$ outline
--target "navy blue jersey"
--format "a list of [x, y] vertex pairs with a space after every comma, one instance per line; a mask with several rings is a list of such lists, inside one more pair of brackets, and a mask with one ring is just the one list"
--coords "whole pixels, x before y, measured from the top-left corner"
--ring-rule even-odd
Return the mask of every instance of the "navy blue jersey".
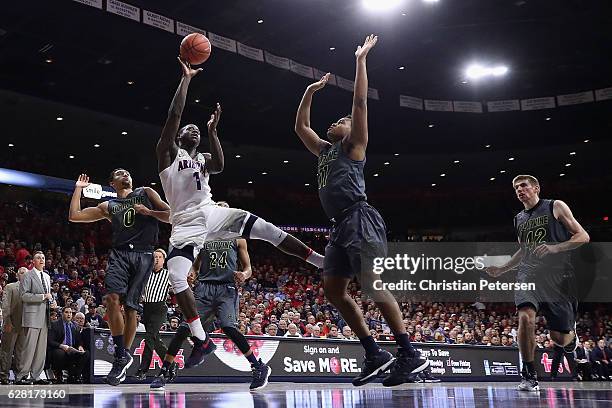
[[360, 201], [365, 201], [367, 197], [365, 190], [364, 168], [366, 159], [359, 161], [351, 159], [343, 149], [341, 140], [323, 149], [319, 154], [317, 171], [318, 179], [319, 197], [324, 210], [327, 215], [330, 219], [338, 217], [343, 210]]
[[570, 252], [563, 252], [556, 254], [551, 254], [543, 258], [538, 258], [534, 253], [535, 248], [541, 244], [565, 242], [571, 238], [571, 235], [564, 225], [559, 222], [554, 216], [553, 211], [554, 200], [541, 199], [536, 206], [528, 210], [523, 210], [515, 216], [514, 223], [518, 239], [524, 252], [523, 257], [519, 266], [519, 276], [531, 275], [542, 268], [547, 270], [554, 269], [564, 270], [571, 266], [569, 262]]
[[138, 214], [134, 208], [134, 204], [141, 204], [150, 209], [154, 209], [152, 204], [144, 188], [141, 187], [134, 190], [125, 198], [114, 198], [108, 201], [108, 212], [111, 218], [112, 226], [112, 242], [113, 248], [125, 248], [150, 249], [157, 243], [158, 237], [158, 222], [154, 217]]
[[203, 255], [198, 279], [203, 282], [228, 283], [234, 283], [234, 272], [237, 271], [238, 263], [238, 249], [236, 239], [229, 240], [217, 240], [205, 242], [202, 251]]

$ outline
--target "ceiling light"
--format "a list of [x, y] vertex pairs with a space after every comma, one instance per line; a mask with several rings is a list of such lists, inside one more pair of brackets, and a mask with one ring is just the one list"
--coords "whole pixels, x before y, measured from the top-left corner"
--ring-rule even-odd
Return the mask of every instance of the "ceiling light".
[[403, 0], [363, 0], [362, 4], [366, 9], [379, 11], [388, 10], [401, 4]]
[[265, 21], [263, 19], [259, 19], [257, 22], [259, 24], [261, 24]]
[[156, 182], [151, 182], [150, 184], [154, 186], [156, 185]]
[[399, 156], [399, 153], [394, 153], [395, 158], [396, 157]]
[[376, 173], [372, 176], [377, 177], [380, 175], [377, 173]]
[[248, 181], [248, 184], [253, 184], [253, 181]]
[[94, 144], [93, 146], [94, 148], [98, 148], [101, 146], [98, 144]]
[[303, 184], [307, 187], [311, 185], [308, 183]]
[[568, 154], [572, 155], [576, 155], [576, 152], [571, 152]]
[[62, 121], [63, 119], [63, 117], [57, 117], [56, 120], [58, 121]]
[[507, 172], [504, 170], [500, 170], [500, 174], [503, 174]]
[[408, 15], [404, 12], [400, 14], [403, 16], [405, 16]]
[[429, 124], [428, 127], [430, 128], [432, 128], [436, 125], [433, 124]]
[[266, 175], [269, 173], [266, 172], [262, 172], [261, 175]]
[[388, 162], [384, 162], [384, 164], [385, 166], [390, 165], [390, 162], [386, 161]]
[[571, 165], [571, 163], [567, 163], [566, 162], [565, 167], [570, 167]]
[[559, 176], [561, 177], [565, 176], [565, 173], [560, 173]]
[[432, 183], [431, 186], [434, 187], [436, 186], [436, 183]]
[[422, 0], [426, 3], [436, 3], [440, 0]]
[[546, 121], [550, 121], [551, 119], [551, 117], [546, 117], [545, 119]]
[[401, 70], [405, 70], [405, 66], [401, 66], [397, 69]]
[[588, 143], [591, 141], [589, 139], [585, 139], [584, 142], [584, 143]]
[[494, 181], [495, 179], [495, 177], [491, 177], [490, 180], [490, 181]]
[[199, 103], [200, 101], [200, 99], [195, 99], [195, 103]]
[[454, 162], [452, 163], [457, 164], [461, 162], [458, 160], [454, 160]]
[[334, 47], [330, 47], [329, 50], [331, 51], [333, 51], [337, 48]]
[[236, 153], [235, 158], [239, 159], [240, 157], [241, 159], [241, 155], [237, 154]]
[[514, 161], [516, 159], [514, 157], [510, 157], [508, 160], [510, 161]]
[[70, 159], [74, 159], [76, 157], [74, 155], [70, 155], [68, 156]]
[[484, 148], [489, 148], [492, 146], [488, 144], [484, 146], [486, 147]]
[[53, 59], [49, 58], [45, 60], [46, 63], [50, 63], [49, 64], [53, 62]]
[[14, 147], [14, 144], [10, 143], [9, 142], [8, 147]]
[[127, 81], [128, 86], [129, 85], [132, 85], [136, 82], [132, 81]]
[[444, 177], [447, 175], [445, 173], [441, 173], [440, 176], [440, 177]]
[[498, 77], [506, 75], [509, 70], [508, 67], [504, 66], [486, 67], [476, 63], [471, 65], [466, 69], [465, 74], [467, 78], [476, 80], [482, 78], [490, 76], [494, 76]]
[[462, 80], [461, 83], [464, 84], [468, 84], [468, 81], [466, 80]]
[[290, 162], [288, 160], [284, 160], [283, 163], [286, 164]]
[[129, 133], [126, 131], [122, 131], [121, 135], [122, 133], [122, 135], [126, 135]]

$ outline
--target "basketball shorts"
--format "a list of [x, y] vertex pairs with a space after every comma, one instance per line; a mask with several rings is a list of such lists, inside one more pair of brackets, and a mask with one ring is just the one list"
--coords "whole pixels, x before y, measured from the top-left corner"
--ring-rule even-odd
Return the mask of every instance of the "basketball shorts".
[[135, 310], [140, 310], [139, 304], [141, 295], [153, 267], [153, 253], [148, 251], [142, 251], [113, 249], [110, 251], [108, 267], [105, 278], [105, 286], [108, 293], [116, 293], [122, 297], [124, 305]]
[[212, 324], [215, 317], [219, 320], [220, 327], [237, 327], [237, 317], [239, 301], [238, 291], [234, 283], [218, 283], [200, 282], [193, 288], [198, 313], [202, 322], [203, 327], [208, 331], [212, 331]]
[[355, 204], [344, 211], [332, 228], [328, 244], [325, 249], [323, 276], [339, 276], [349, 278], [357, 276], [362, 280], [371, 278], [371, 267], [374, 257], [385, 257], [387, 253], [386, 226], [379, 212], [364, 200]]
[[201, 248], [205, 241], [219, 239], [228, 239], [240, 237], [244, 229], [246, 221], [250, 213], [244, 210], [232, 208], [221, 207], [213, 204], [209, 204], [196, 208], [185, 213], [176, 216], [172, 218], [172, 230], [170, 239], [170, 243], [173, 248], [182, 248], [187, 245], [191, 245], [197, 248]]

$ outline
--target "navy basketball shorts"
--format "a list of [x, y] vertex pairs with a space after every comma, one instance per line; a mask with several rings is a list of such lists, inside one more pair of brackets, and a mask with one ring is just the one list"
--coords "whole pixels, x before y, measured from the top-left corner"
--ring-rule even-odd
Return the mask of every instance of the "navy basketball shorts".
[[108, 267], [105, 278], [105, 286], [108, 293], [114, 293], [120, 296], [125, 306], [135, 310], [140, 310], [139, 302], [145, 285], [152, 270], [154, 261], [152, 252], [146, 251], [124, 250], [112, 249], [110, 253]]
[[198, 283], [193, 289], [197, 310], [204, 328], [208, 331], [212, 331], [212, 323], [215, 318], [219, 321], [220, 327], [237, 327], [237, 321], [239, 301], [238, 291], [234, 283], [212, 283], [204, 281]]
[[386, 257], [387, 253], [386, 226], [381, 216], [377, 210], [366, 202], [362, 201], [353, 205], [343, 213], [340, 220], [332, 227], [328, 244], [325, 249], [323, 276], [337, 276], [351, 279], [356, 276], [361, 280], [371, 275], [372, 262], [375, 257]]

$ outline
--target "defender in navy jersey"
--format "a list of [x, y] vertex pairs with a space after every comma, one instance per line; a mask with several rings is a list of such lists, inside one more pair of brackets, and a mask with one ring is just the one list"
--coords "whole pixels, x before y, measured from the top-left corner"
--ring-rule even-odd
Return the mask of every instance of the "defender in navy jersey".
[[368, 139], [367, 106], [368, 87], [366, 57], [369, 51], [377, 43], [377, 36], [370, 35], [356, 51], [356, 75], [353, 100], [352, 113], [331, 125], [327, 131], [329, 142], [320, 138], [310, 126], [310, 110], [313, 94], [324, 87], [329, 79], [329, 73], [308, 87], [298, 109], [295, 126], [295, 131], [305, 145], [318, 159], [317, 171], [319, 195], [324, 211], [333, 224], [325, 254], [323, 283], [326, 297], [339, 311], [343, 318], [359, 338], [367, 353], [361, 373], [352, 381], [357, 387], [372, 381], [391, 366], [391, 373], [383, 380], [383, 385], [388, 386], [409, 382], [411, 374], [420, 372], [429, 366], [429, 361], [422, 358], [410, 343], [398, 304], [388, 292], [381, 291], [376, 302], [394, 334], [399, 349], [396, 358], [376, 344], [365, 323], [363, 312], [347, 293], [347, 288], [353, 277], [360, 276], [363, 284], [372, 279], [371, 265], [373, 257], [385, 257], [387, 252], [386, 227], [380, 213], [366, 202], [364, 171]]
[[[125, 380], [126, 372], [133, 360], [128, 350], [133, 342], [137, 325], [136, 312], [144, 285], [153, 267], [153, 251], [158, 239], [158, 220], [168, 222], [169, 208], [156, 191], [148, 187], [133, 188], [130, 173], [123, 169], [116, 169], [111, 172], [109, 183], [117, 191], [117, 197], [101, 203], [97, 206], [81, 209], [80, 200], [82, 190], [90, 184], [88, 175], [81, 174], [77, 181], [70, 205], [69, 221], [84, 223], [106, 219], [112, 223], [112, 247], [105, 279], [108, 324], [116, 346], [114, 364], [106, 379], [107, 384], [116, 385]], [[121, 310], [121, 304], [125, 310], [125, 321]]]
[[539, 390], [534, 363], [535, 346], [535, 323], [536, 315], [539, 311], [546, 319], [551, 338], [558, 348], [570, 353], [575, 350], [577, 342], [575, 330], [577, 301], [573, 291], [576, 286], [574, 272], [570, 260], [570, 251], [588, 242], [590, 237], [575, 218], [567, 204], [559, 200], [539, 199], [540, 185], [535, 177], [528, 175], [518, 175], [512, 182], [518, 199], [524, 204], [524, 209], [514, 217], [514, 225], [520, 247], [508, 263], [499, 267], [489, 267], [486, 272], [495, 278], [518, 266], [517, 282], [535, 282], [536, 289], [532, 291], [515, 291], [515, 300], [519, 319], [518, 342], [523, 364], [521, 373], [522, 381], [518, 388], [523, 391], [535, 391]]

